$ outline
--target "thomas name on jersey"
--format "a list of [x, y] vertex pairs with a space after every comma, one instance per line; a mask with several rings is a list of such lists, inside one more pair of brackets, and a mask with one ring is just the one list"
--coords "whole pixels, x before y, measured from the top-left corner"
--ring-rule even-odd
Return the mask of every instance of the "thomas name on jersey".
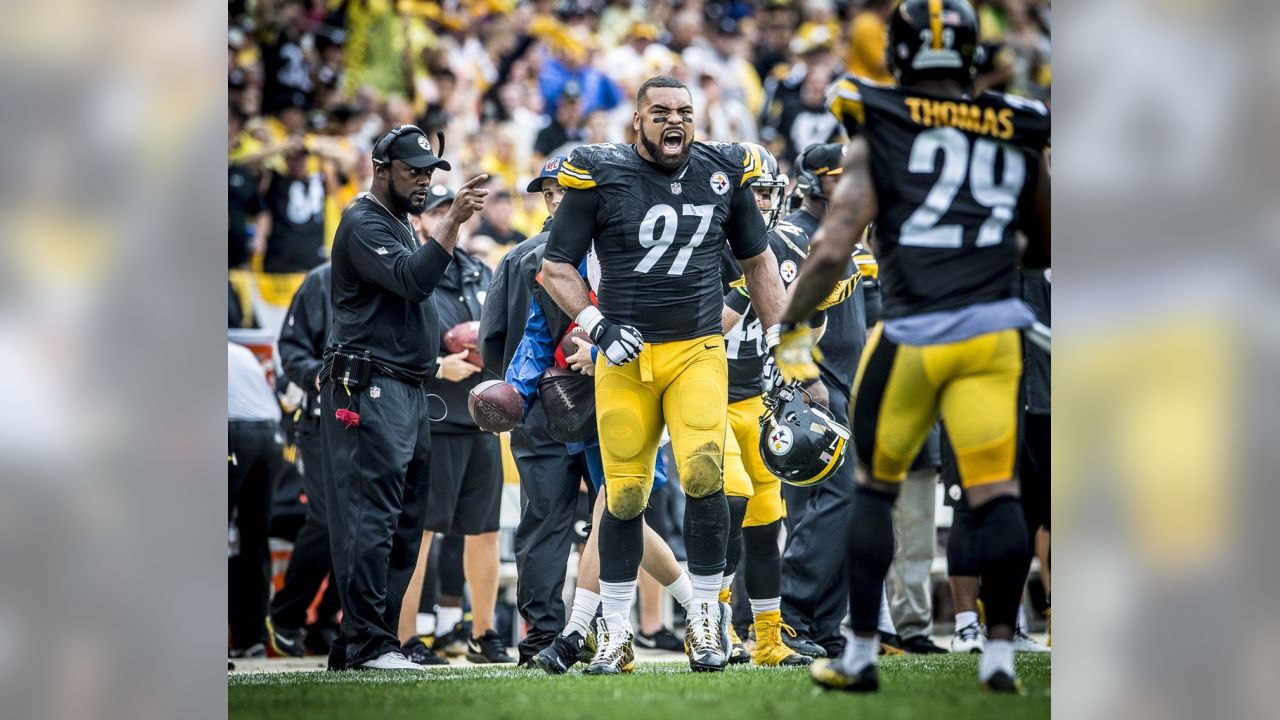
[[950, 126], [964, 131], [991, 136], [1003, 140], [1011, 139], [1014, 134], [1014, 110], [1010, 108], [999, 109], [950, 100], [937, 100], [919, 97], [907, 97], [902, 100], [910, 111], [912, 121], [925, 127]]

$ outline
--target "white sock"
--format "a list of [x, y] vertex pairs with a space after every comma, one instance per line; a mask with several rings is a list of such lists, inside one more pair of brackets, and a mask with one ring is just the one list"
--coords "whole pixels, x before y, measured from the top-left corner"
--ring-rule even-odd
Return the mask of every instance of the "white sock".
[[574, 632], [579, 632], [584, 638], [588, 633], [590, 624], [601, 604], [601, 595], [581, 587], [577, 587], [575, 592], [570, 619], [562, 631], [560, 636], [567, 636]]
[[600, 581], [602, 610], [605, 620], [613, 625], [630, 627], [631, 612], [636, 592], [637, 580], [634, 578], [628, 581], [617, 583]]
[[421, 636], [434, 634], [436, 625], [436, 616], [432, 613], [418, 613], [415, 619], [415, 630], [417, 635]]
[[695, 603], [706, 602], [714, 604], [718, 603], [719, 592], [721, 588], [722, 573], [717, 573], [713, 575], [703, 575], [689, 574]]
[[780, 597], [775, 597], [766, 599], [758, 599], [750, 598], [749, 603], [753, 616], [757, 617], [763, 613], [780, 610]]
[[955, 625], [957, 631], [978, 622], [978, 615], [976, 611], [964, 611], [955, 613]]
[[693, 599], [694, 595], [691, 582], [687, 573], [681, 572], [680, 576], [669, 585], [665, 586], [665, 590], [672, 596], [672, 598], [684, 608], [687, 614], [693, 603]]
[[889, 604], [885, 588], [882, 584], [882, 592], [880, 601], [880, 605], [878, 625], [878, 631], [883, 635], [896, 635], [896, 628], [893, 622], [889, 608]]
[[1014, 676], [1014, 651], [1012, 642], [1008, 640], [998, 640], [988, 639], [979, 662], [979, 681], [987, 681], [996, 671], [1002, 671], [1012, 677]]
[[866, 638], [846, 633], [846, 644], [840, 661], [846, 670], [852, 673], [857, 673], [869, 665], [874, 664], [880, 645], [878, 635]]
[[731, 587], [733, 583], [735, 577], [735, 573], [730, 573], [724, 575], [721, 582], [721, 590], [726, 589]]
[[436, 627], [438, 632], [443, 633], [451, 632], [463, 619], [463, 609], [460, 607], [447, 607], [439, 606], [436, 610]]
[[1026, 634], [1027, 630], [1027, 620], [1025, 610], [1023, 606], [1019, 603], [1016, 620], [1016, 634]]

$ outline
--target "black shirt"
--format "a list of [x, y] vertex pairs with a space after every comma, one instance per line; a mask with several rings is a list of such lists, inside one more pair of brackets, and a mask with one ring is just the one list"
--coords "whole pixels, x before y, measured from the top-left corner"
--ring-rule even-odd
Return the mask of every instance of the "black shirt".
[[316, 390], [315, 381], [323, 363], [323, 352], [329, 341], [332, 314], [331, 289], [331, 265], [325, 262], [309, 273], [293, 297], [290, 308], [280, 332], [278, 343], [280, 359], [286, 377], [307, 394], [307, 415], [317, 415], [320, 407]]
[[[1031, 341], [1024, 341], [1024, 381], [1026, 393], [1026, 411], [1030, 413], [1047, 414], [1051, 412], [1051, 354]], [[1035, 313], [1037, 321], [1051, 328], [1051, 269], [1037, 270], [1023, 270], [1020, 279], [1020, 296]]]
[[494, 225], [487, 219], [482, 219], [481, 223], [475, 229], [472, 234], [474, 236], [488, 236], [494, 239], [497, 244], [504, 245], [515, 245], [527, 239], [523, 234], [509, 226], [504, 228]]
[[686, 164], [672, 172], [664, 172], [641, 158], [633, 146], [617, 144], [588, 145], [577, 148], [561, 166], [558, 182], [567, 188], [548, 242], [545, 258], [577, 267], [593, 242], [602, 273], [597, 294], [601, 313], [610, 320], [635, 326], [647, 342], [669, 342], [720, 334], [723, 301], [720, 247], [727, 241], [738, 259], [753, 257], [768, 249], [765, 226], [748, 183], [761, 172], [754, 159], [739, 145], [694, 142]]
[[333, 342], [369, 351], [375, 360], [423, 381], [434, 373], [437, 356], [439, 325], [436, 308], [431, 296], [452, 259], [451, 255], [432, 239], [421, 245], [406, 218], [395, 217], [368, 195], [355, 202], [343, 216], [336, 233], [332, 255]]
[[264, 200], [265, 206], [271, 216], [271, 231], [267, 241], [263, 265], [265, 271], [271, 273], [306, 272], [325, 261], [324, 232], [325, 189], [323, 176], [317, 172], [299, 180], [273, 173]]
[[[436, 340], [441, 354], [449, 353], [444, 344], [444, 335], [455, 326], [461, 323], [480, 320], [493, 275], [492, 270], [460, 248], [455, 250], [453, 261], [439, 281], [433, 297], [439, 320]], [[444, 416], [440, 421], [432, 423], [432, 433], [480, 432], [467, 408], [468, 392], [482, 381], [495, 377], [491, 372], [479, 372], [457, 382], [431, 377], [426, 384], [428, 391], [438, 396], [444, 403]], [[441, 415], [437, 401], [432, 398], [432, 418]]]
[[248, 246], [248, 226], [261, 207], [258, 191], [258, 174], [240, 165], [228, 165], [229, 257], [229, 268], [240, 267], [250, 258]]
[[1048, 110], [1038, 101], [987, 92], [973, 99], [945, 98], [897, 88], [874, 85], [846, 73], [830, 92], [832, 113], [843, 120], [850, 135], [864, 134], [870, 154], [870, 170], [878, 199], [876, 252], [883, 299], [882, 317], [886, 320], [1001, 300], [1013, 295], [1019, 258], [1016, 235], [1020, 217], [1034, 217], [1034, 213], [1020, 213], [1025, 204], [1033, 202], [1042, 153], [1048, 142], [1051, 124]]

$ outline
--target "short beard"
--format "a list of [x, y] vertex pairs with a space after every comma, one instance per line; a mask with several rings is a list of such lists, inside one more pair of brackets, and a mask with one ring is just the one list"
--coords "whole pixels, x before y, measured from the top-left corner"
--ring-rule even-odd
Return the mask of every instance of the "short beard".
[[641, 133], [641, 139], [643, 146], [652, 158], [654, 163], [665, 169], [672, 170], [677, 169], [685, 163], [691, 151], [692, 141], [686, 144], [679, 155], [673, 158], [669, 158], [664, 154], [660, 144], [652, 142], [645, 134]]
[[388, 195], [394, 207], [392, 209], [401, 214], [419, 215], [425, 211], [426, 204], [430, 198], [429, 192], [419, 204], [414, 204], [409, 195], [400, 194], [393, 180], [388, 182]]

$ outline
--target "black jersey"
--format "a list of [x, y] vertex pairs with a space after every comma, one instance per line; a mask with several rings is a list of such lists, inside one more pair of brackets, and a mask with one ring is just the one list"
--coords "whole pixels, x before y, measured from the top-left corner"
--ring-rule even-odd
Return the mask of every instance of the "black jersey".
[[[741, 282], [733, 282], [731, 287], [727, 288], [726, 304], [742, 314], [739, 320], [725, 335], [729, 374], [729, 399], [730, 403], [761, 395], [761, 376], [765, 354], [763, 326]], [[808, 234], [798, 226], [782, 221], [768, 235], [769, 244], [777, 260], [784, 287], [788, 286], [797, 278], [809, 240]], [[726, 251], [724, 259], [726, 282], [741, 280], [743, 274], [730, 254]]]
[[864, 135], [869, 149], [870, 169], [879, 202], [876, 251], [883, 294], [883, 319], [891, 319], [1009, 298], [1015, 283], [1019, 252], [1015, 237], [1020, 207], [1034, 198], [1042, 151], [1047, 145], [1051, 128], [1049, 111], [1041, 102], [988, 92], [973, 99], [942, 98], [909, 90], [876, 85], [846, 73], [833, 87], [828, 98], [829, 107], [851, 135]]
[[577, 266], [587, 249], [587, 244], [593, 241], [601, 272], [597, 294], [600, 311], [610, 320], [635, 326], [649, 343], [684, 340], [721, 333], [721, 248], [727, 240], [737, 258], [753, 257], [766, 249], [765, 225], [747, 183], [761, 172], [758, 160], [737, 144], [694, 142], [687, 162], [669, 175], [641, 158], [633, 146], [620, 144], [587, 145], [577, 148], [561, 166], [559, 183], [569, 188], [553, 225], [545, 258]]

